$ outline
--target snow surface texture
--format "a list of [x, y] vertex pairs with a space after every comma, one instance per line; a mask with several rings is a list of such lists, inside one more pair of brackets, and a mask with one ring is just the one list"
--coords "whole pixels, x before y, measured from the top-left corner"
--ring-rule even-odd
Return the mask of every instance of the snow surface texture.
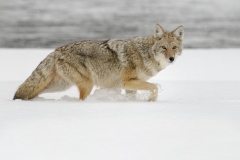
[[169, 66], [149, 81], [157, 84], [160, 88], [158, 102], [146, 102], [148, 93], [142, 91], [137, 93], [137, 99], [133, 100], [125, 95], [121, 89], [95, 89], [85, 101], [78, 101], [78, 91], [74, 87], [65, 92], [49, 94], [44, 94], [30, 101], [12, 100], [14, 94], [18, 86], [23, 82], [46, 55], [52, 51], [48, 49], [0, 49], [0, 90], [0, 160], [77, 160], [81, 159], [92, 160], [136, 160], [184, 160], [189, 159], [200, 160], [204, 159], [233, 160], [240, 159], [240, 78], [239, 69], [240, 49], [185, 50], [176, 62]]

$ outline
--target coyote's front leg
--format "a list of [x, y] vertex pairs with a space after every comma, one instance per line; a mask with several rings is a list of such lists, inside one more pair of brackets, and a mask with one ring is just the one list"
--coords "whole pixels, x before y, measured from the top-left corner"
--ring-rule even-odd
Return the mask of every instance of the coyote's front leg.
[[125, 91], [126, 95], [131, 99], [129, 100], [135, 100], [136, 98], [137, 91], [133, 90], [135, 91], [131, 90], [127, 90]]
[[148, 101], [156, 101], [158, 96], [158, 87], [154, 84], [139, 80], [127, 80], [123, 82], [123, 88], [127, 90], [137, 91], [138, 90], [148, 90], [152, 93], [151, 94]]

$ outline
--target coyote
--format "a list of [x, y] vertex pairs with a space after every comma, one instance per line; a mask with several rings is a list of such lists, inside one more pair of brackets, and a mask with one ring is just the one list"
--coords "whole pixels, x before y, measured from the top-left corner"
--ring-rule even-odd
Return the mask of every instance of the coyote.
[[93, 86], [108, 88], [118, 88], [125, 89], [127, 94], [135, 94], [137, 90], [146, 90], [150, 91], [149, 101], [156, 101], [158, 96], [158, 87], [154, 84], [145, 82], [175, 60], [182, 53], [182, 43], [184, 36], [184, 29], [181, 25], [171, 32], [165, 31], [159, 24], [155, 24], [154, 33], [152, 36], [144, 37], [139, 37], [123, 40], [112, 39], [103, 41], [94, 41], [88, 40], [70, 43], [61, 47], [57, 48], [44, 59], [18, 89], [15, 94], [13, 100], [18, 99], [27, 100], [33, 98], [41, 93], [63, 91], [74, 85], [79, 89], [79, 99], [84, 100], [89, 95], [92, 90]]

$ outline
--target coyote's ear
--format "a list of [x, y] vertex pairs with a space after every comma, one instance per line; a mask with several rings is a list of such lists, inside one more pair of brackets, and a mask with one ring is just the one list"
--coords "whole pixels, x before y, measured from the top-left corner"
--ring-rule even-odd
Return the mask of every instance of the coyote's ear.
[[164, 30], [159, 24], [157, 24], [155, 25], [154, 36], [156, 38], [161, 39], [165, 31]]
[[182, 41], [184, 38], [184, 30], [183, 26], [180, 26], [173, 31], [173, 35], [178, 39]]

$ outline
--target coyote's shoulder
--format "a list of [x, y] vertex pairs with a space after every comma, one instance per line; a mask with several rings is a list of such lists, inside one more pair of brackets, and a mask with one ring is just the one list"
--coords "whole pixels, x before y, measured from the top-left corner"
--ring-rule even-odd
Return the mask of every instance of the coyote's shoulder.
[[70, 43], [61, 47], [59, 47], [42, 61], [29, 78], [20, 86], [13, 99], [30, 99], [43, 92], [61, 91], [69, 88], [70, 86], [75, 85], [78, 87], [80, 94], [79, 98], [83, 100], [89, 95], [94, 85], [99, 87], [118, 88], [124, 89], [128, 92], [135, 92], [138, 90], [150, 90], [152, 94], [149, 99], [151, 101], [156, 101], [158, 89], [156, 85], [146, 82], [147, 80], [155, 75], [169, 64], [175, 60], [177, 56], [181, 54], [182, 50], [183, 31], [183, 27], [181, 26], [171, 32], [165, 31], [158, 23], [155, 27], [154, 36], [143, 37], [139, 37], [123, 40], [112, 39], [103, 41], [82, 41]]

